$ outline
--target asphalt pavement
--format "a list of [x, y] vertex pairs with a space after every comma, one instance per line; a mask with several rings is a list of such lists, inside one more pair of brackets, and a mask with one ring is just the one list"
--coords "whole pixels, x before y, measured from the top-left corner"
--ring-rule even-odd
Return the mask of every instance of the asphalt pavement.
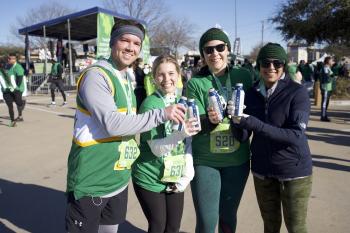
[[[47, 107], [50, 100], [49, 95], [28, 97], [26, 108], [24, 112], [24, 122], [19, 122], [16, 128], [7, 127], [9, 121], [6, 105], [0, 102], [0, 233], [15, 232], [60, 233], [64, 232], [65, 200], [64, 192], [66, 183], [67, 159], [71, 144], [75, 105], [75, 97], [73, 93], [68, 98], [68, 106]], [[329, 113], [332, 122], [319, 122], [319, 108], [313, 107], [307, 132], [313, 158], [313, 185], [307, 222], [310, 233], [349, 233], [350, 210], [350, 105], [331, 106]], [[256, 199], [251, 175], [250, 174], [239, 209], [237, 233], [258, 233], [263, 232], [263, 225]], [[127, 221], [120, 226], [120, 233], [136, 233], [147, 232], [147, 223], [135, 195], [130, 183]], [[182, 232], [193, 233], [195, 225], [195, 214], [192, 201], [190, 187], [185, 191], [185, 205], [181, 228]], [[59, 96], [56, 101], [59, 105], [63, 101]], [[287, 233], [283, 225], [281, 233]]]

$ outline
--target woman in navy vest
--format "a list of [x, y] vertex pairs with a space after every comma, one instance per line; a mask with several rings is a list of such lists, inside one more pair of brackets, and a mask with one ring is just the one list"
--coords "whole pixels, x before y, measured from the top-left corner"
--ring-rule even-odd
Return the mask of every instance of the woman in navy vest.
[[[247, 91], [245, 99], [246, 108], [243, 117], [233, 117], [233, 134], [242, 141], [248, 140], [249, 136], [253, 133], [251, 144], [251, 169], [254, 176], [254, 182], [257, 198], [264, 224], [264, 233], [279, 232], [282, 220], [281, 205], [282, 205], [284, 221], [289, 232], [307, 233], [306, 221], [307, 207], [312, 185], [312, 161], [305, 131], [307, 127], [310, 111], [310, 102], [306, 88], [292, 80], [287, 73], [287, 55], [284, 49], [278, 44], [268, 43], [261, 49], [257, 58], [257, 64], [261, 77], [252, 88]], [[231, 114], [233, 107], [233, 103], [229, 102], [229, 108]]]

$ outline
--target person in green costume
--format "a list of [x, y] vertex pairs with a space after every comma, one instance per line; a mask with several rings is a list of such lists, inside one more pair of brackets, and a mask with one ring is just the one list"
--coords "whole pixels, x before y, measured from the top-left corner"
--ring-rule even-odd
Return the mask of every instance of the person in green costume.
[[[9, 111], [10, 119], [9, 127], [14, 127], [18, 121], [23, 121], [22, 112], [24, 107], [24, 103], [22, 98], [22, 94], [25, 86], [24, 81], [24, 71], [23, 67], [19, 64], [17, 62], [16, 54], [9, 54], [7, 59], [7, 63], [3, 69], [1, 69], [0, 76], [0, 84], [4, 99]], [[15, 102], [17, 106], [18, 112], [18, 116], [16, 119], [14, 115], [13, 102]]]
[[[199, 131], [198, 124], [196, 127], [196, 118], [187, 119], [182, 130], [174, 130], [172, 122], [168, 121], [161, 125], [147, 132], [141, 133], [140, 146], [140, 155], [133, 165], [132, 170], [132, 178], [136, 195], [140, 203], [148, 222], [148, 232], [155, 233], [179, 233], [184, 201], [184, 191], [186, 187], [192, 179], [194, 175], [191, 147], [189, 137], [195, 134]], [[180, 77], [180, 68], [175, 58], [168, 55], [164, 55], [155, 59], [152, 70], [156, 91], [145, 99], [140, 108], [140, 114], [155, 109], [160, 109], [170, 105], [176, 103], [179, 97], [176, 94], [176, 86], [177, 82]]]
[[236, 83], [242, 83], [245, 90], [249, 89], [252, 85], [252, 76], [249, 71], [243, 68], [234, 67], [228, 66], [228, 57], [231, 47], [230, 41], [224, 31], [218, 28], [211, 28], [200, 37], [199, 48], [202, 59], [206, 65], [187, 83], [187, 98], [194, 98], [198, 106], [201, 120], [202, 130], [198, 134], [193, 137], [192, 144], [195, 176], [191, 183], [191, 187], [196, 215], [196, 233], [214, 233], [218, 222], [220, 223], [218, 228], [220, 233], [230, 233], [235, 232], [237, 223], [237, 211], [249, 173], [250, 166], [249, 163], [249, 142], [240, 143], [234, 138], [230, 129], [230, 122], [226, 117], [221, 123], [217, 119], [217, 115], [209, 105], [208, 90], [212, 88], [216, 89], [221, 97], [222, 103], [232, 98], [232, 89]]
[[134, 135], [140, 133], [145, 132], [169, 120], [177, 122], [184, 122], [184, 113], [187, 109], [177, 104], [160, 109], [156, 109], [142, 114], [136, 114], [136, 101], [131, 82], [131, 72], [128, 68], [137, 58], [140, 52], [145, 33], [144, 27], [139, 23], [133, 20], [126, 20], [118, 19], [111, 31], [110, 43], [111, 53], [109, 60], [101, 60], [84, 70], [81, 74], [77, 84], [77, 107], [75, 118], [72, 144], [68, 159], [67, 192], [66, 230], [71, 233], [80, 232], [114, 233], [118, 231], [119, 224], [126, 220], [128, 185], [131, 174], [131, 166], [140, 154]]

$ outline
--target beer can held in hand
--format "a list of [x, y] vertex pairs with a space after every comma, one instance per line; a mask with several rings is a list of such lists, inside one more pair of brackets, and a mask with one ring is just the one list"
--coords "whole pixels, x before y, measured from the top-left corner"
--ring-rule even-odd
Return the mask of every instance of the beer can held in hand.
[[[172, 127], [173, 131], [182, 131], [183, 127], [184, 127], [182, 123], [176, 123], [174, 121]], [[187, 98], [184, 96], [183, 96], [178, 100], [178, 104], [182, 104], [186, 109], [187, 107]]]
[[201, 128], [201, 125], [199, 111], [197, 104], [196, 104], [194, 99], [189, 99], [187, 103], [188, 103], [188, 117], [191, 118], [196, 118], [197, 120], [197, 124], [195, 126], [200, 132]]
[[243, 84], [241, 83], [237, 83], [235, 86], [234, 91], [233, 89], [232, 97], [231, 99], [234, 105], [233, 114], [233, 116], [242, 116], [243, 114], [244, 107], [244, 103], [245, 93], [243, 89]]
[[224, 116], [224, 110], [222, 104], [220, 100], [220, 97], [216, 90], [214, 88], [210, 88], [209, 91], [209, 107], [212, 107], [217, 114], [218, 114], [218, 118], [220, 122], [223, 120]]

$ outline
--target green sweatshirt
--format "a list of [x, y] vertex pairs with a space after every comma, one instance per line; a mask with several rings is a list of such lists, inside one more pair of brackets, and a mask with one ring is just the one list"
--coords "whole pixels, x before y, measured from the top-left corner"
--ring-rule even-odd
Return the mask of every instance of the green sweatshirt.
[[[208, 127], [202, 127], [202, 131], [193, 137], [192, 145], [194, 165], [201, 165], [217, 167], [223, 167], [239, 165], [249, 160], [250, 151], [249, 148], [249, 142], [239, 144], [239, 143], [235, 138], [234, 141], [237, 149], [231, 153], [212, 153], [210, 150], [210, 132], [204, 129]], [[187, 83], [187, 98], [194, 98], [198, 106], [201, 118], [207, 117], [207, 110], [209, 103], [208, 90], [211, 88], [219, 89], [212, 75], [207, 67], [205, 67]], [[232, 87], [234, 87], [236, 83], [243, 83], [244, 90], [249, 89], [252, 85], [252, 75], [245, 69], [235, 67], [228, 70], [223, 76], [217, 77], [223, 87], [225, 87], [226, 81], [230, 76]]]

